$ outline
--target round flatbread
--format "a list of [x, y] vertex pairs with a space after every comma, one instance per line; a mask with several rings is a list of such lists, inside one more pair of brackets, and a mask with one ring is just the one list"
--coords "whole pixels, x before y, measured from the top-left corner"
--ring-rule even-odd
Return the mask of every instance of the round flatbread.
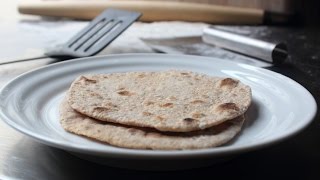
[[83, 75], [76, 79], [71, 85], [69, 93], [69, 103], [73, 109], [81, 113], [99, 120], [133, 126], [154, 128], [161, 131], [184, 132], [193, 131], [207, 128], [221, 123], [234, 118], [244, 113], [247, 109], [251, 102], [251, 92], [250, 88], [239, 81], [231, 78], [212, 77], [207, 75], [184, 71], [175, 71], [152, 72], [136, 72], [118, 73], [95, 75]]
[[175, 132], [166, 132], [156, 131], [155, 129], [147, 128], [141, 128], [131, 127], [113, 123], [99, 121], [79, 113], [72, 109], [66, 99], [61, 103], [60, 110], [60, 121], [63, 128], [68, 131], [75, 134], [84, 136], [119, 147], [139, 149], [175, 150], [190, 149], [195, 149], [213, 147], [221, 145], [232, 139], [241, 129], [244, 119], [244, 114], [234, 119], [225, 122], [216, 126], [203, 130], [183, 133]]

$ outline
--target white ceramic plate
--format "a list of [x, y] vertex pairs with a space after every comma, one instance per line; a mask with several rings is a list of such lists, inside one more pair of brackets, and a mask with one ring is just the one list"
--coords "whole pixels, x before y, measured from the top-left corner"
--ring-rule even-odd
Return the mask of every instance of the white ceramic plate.
[[[134, 162], [138, 160], [145, 160], [149, 162], [160, 160], [162, 165], [156, 167], [171, 167], [178, 166], [173, 163], [177, 159], [184, 164], [179, 168], [203, 165], [203, 160], [199, 163], [189, 162], [188, 160], [206, 159], [212, 162], [238, 154], [266, 146], [285, 139], [295, 134], [307, 126], [315, 116], [316, 110], [316, 104], [314, 99], [308, 91], [296, 82], [284, 76], [271, 71], [242, 64], [237, 64], [217, 59], [194, 56], [149, 54], [127, 54], [125, 55], [115, 55], [78, 59], [50, 65], [21, 75], [6, 85], [0, 92], [1, 119], [17, 130], [45, 144], [66, 150], [84, 158], [107, 164], [124, 167], [131, 167], [130, 162], [136, 167], [142, 167]], [[239, 79], [252, 88], [253, 102], [247, 113], [247, 121], [241, 134], [233, 141], [221, 147], [197, 150], [169, 151], [135, 150], [119, 148], [99, 143], [67, 132], [60, 126], [58, 108], [63, 96], [73, 80], [81, 74], [94, 73], [103, 73], [137, 71], [156, 71], [168, 69], [185, 69], [203, 73], [213, 76], [233, 77]]]

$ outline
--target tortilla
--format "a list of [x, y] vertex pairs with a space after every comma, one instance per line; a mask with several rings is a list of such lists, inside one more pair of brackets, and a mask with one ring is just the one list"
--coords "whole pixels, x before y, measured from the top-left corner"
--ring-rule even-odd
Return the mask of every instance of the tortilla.
[[75, 134], [85, 136], [92, 139], [120, 147], [138, 149], [174, 150], [195, 149], [219, 146], [231, 140], [240, 131], [244, 121], [244, 114], [234, 119], [225, 122], [216, 126], [203, 130], [183, 133], [175, 132], [163, 132], [150, 128], [141, 128], [131, 127], [113, 123], [99, 121], [79, 113], [72, 109], [65, 98], [60, 106], [60, 122], [63, 128], [68, 131]]
[[239, 81], [231, 78], [213, 77], [207, 75], [191, 72], [170, 70], [172, 71], [152, 72], [136, 72], [116, 73], [96, 75], [83, 75], [76, 79], [72, 84], [69, 91], [69, 97], [68, 101], [72, 108], [81, 113], [98, 120], [122, 124], [132, 126], [154, 128], [161, 131], [186, 132], [209, 128], [216, 125], [244, 114], [251, 103], [251, 89]]

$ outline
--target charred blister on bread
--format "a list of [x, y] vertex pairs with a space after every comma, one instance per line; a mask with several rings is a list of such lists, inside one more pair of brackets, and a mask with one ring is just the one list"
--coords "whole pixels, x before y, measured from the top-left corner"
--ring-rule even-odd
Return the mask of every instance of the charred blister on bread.
[[118, 91], [125, 90], [125, 87], [121, 86], [120, 85], [117, 89]]
[[143, 104], [147, 106], [154, 105], [156, 103], [152, 101], [145, 101]]
[[96, 106], [98, 107], [93, 107], [93, 111], [97, 112], [98, 113], [108, 112], [112, 109], [111, 108], [100, 106]]
[[145, 111], [144, 111], [141, 113], [145, 116], [152, 116], [153, 114], [149, 112]]
[[194, 118], [184, 118], [183, 121], [189, 123], [196, 121]]
[[205, 101], [197, 99], [198, 100], [194, 100], [189, 103], [193, 104], [201, 104], [205, 103]]
[[178, 99], [174, 96], [170, 96], [169, 99], [173, 101], [176, 101]]
[[137, 76], [138, 78], [142, 78], [146, 77], [146, 74], [142, 73]]
[[197, 119], [202, 118], [206, 116], [204, 113], [198, 112], [196, 112], [192, 114], [192, 118], [193, 118]]
[[131, 135], [134, 135], [138, 133], [138, 130], [134, 128], [129, 128], [128, 131]]
[[123, 90], [122, 91], [118, 91], [117, 93], [122, 96], [130, 96], [134, 95], [134, 93], [129, 91]]
[[221, 112], [219, 113], [224, 112], [236, 112], [240, 110], [238, 106], [234, 103], [224, 103], [220, 104], [213, 109], [217, 112]]
[[80, 76], [79, 80], [82, 84], [86, 85], [90, 84], [94, 84], [97, 83], [97, 80], [88, 78], [89, 77], [84, 76]]
[[221, 88], [225, 87], [229, 88], [233, 88], [237, 86], [239, 82], [238, 80], [235, 80], [231, 78], [224, 78], [226, 79], [222, 79], [220, 82], [220, 87], [223, 87]]
[[96, 92], [89, 91], [88, 93], [93, 97], [98, 97], [100, 99], [104, 98], [98, 93]]
[[191, 78], [191, 77], [190, 73], [186, 72], [179, 73], [184, 76], [183, 77]]
[[102, 105], [94, 107], [93, 106], [93, 111], [100, 113], [106, 112], [117, 111], [119, 110], [119, 107], [116, 105], [110, 102], [105, 102], [107, 103], [102, 103]]
[[156, 116], [155, 115], [155, 119], [162, 121], [166, 119], [166, 118], [160, 115]]
[[104, 101], [103, 106], [109, 108], [115, 108], [113, 109], [118, 108], [118, 105], [115, 104], [111, 102], [105, 102]]
[[158, 105], [161, 107], [166, 107], [171, 108], [175, 105], [172, 103], [166, 103]]

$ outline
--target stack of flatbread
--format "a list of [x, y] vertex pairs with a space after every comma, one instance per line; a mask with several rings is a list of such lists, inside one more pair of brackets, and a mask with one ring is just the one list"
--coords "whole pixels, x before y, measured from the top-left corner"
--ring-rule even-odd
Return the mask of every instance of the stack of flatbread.
[[239, 81], [231, 78], [214, 77], [202, 74], [186, 71], [171, 70], [158, 72], [134, 72], [88, 75], [82, 75], [74, 81], [60, 107], [61, 125], [66, 131], [112, 145], [120, 147], [139, 149], [157, 149], [162, 150], [195, 149], [219, 146], [229, 141], [239, 133], [244, 122], [244, 114], [247, 110], [251, 102], [251, 88]]

